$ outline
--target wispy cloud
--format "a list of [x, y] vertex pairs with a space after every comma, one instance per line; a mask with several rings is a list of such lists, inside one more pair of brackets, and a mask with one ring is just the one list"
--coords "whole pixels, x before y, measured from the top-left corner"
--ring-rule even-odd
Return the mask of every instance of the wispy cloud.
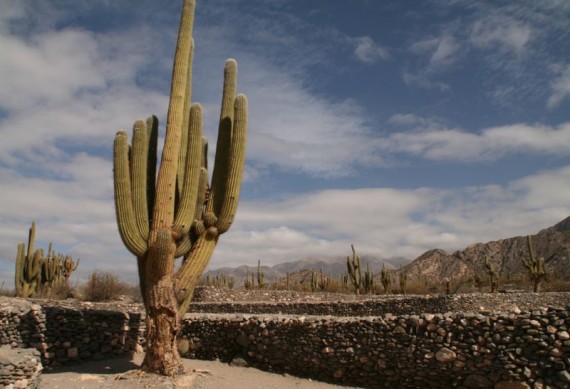
[[382, 47], [375, 43], [373, 39], [368, 36], [362, 36], [354, 39], [356, 46], [354, 53], [357, 59], [365, 63], [373, 63], [380, 59], [387, 59], [390, 57], [389, 53], [387, 49]]
[[470, 40], [476, 47], [484, 49], [491, 49], [497, 46], [501, 49], [518, 55], [523, 52], [533, 37], [533, 28], [526, 24], [504, 16], [493, 15], [483, 19], [479, 19], [473, 23], [470, 35]]
[[562, 66], [554, 66], [555, 73], [559, 75], [550, 83], [551, 90], [551, 94], [547, 101], [547, 108], [552, 109], [557, 108], [566, 98], [570, 97], [570, 65], [566, 64], [568, 65]]
[[423, 121], [413, 116], [408, 117], [400, 116], [392, 119], [400, 123], [404, 120], [420, 129], [409, 132], [395, 132], [380, 141], [380, 147], [392, 152], [404, 152], [430, 159], [470, 162], [495, 160], [510, 154], [530, 153], [565, 156], [570, 153], [570, 121], [555, 127], [536, 125], [517, 124], [483, 129], [478, 133], [469, 132], [462, 130], [437, 127], [432, 127], [435, 123], [430, 120]]

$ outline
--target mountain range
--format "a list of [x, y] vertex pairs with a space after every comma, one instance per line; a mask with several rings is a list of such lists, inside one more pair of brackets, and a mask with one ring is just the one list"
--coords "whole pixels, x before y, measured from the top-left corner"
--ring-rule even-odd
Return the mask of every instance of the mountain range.
[[[529, 258], [526, 235], [508, 238], [484, 243], [476, 243], [450, 254], [440, 249], [429, 250], [412, 261], [404, 258], [395, 258], [379, 261], [371, 256], [361, 255], [361, 262], [364, 269], [368, 263], [372, 272], [377, 275], [383, 264], [390, 269], [396, 269], [400, 263], [408, 263], [400, 268], [406, 272], [409, 279], [418, 279], [422, 277], [432, 282], [436, 282], [447, 278], [451, 280], [471, 276], [475, 274], [485, 274], [485, 259], [489, 260], [501, 277], [512, 276], [528, 273], [521, 260]], [[547, 271], [551, 274], [565, 275], [570, 274], [570, 216], [551, 227], [546, 228], [531, 236], [532, 243], [537, 257], [543, 257]], [[325, 275], [338, 276], [346, 273], [346, 256], [344, 257], [309, 258], [268, 266], [260, 265], [260, 271], [264, 273], [265, 282], [270, 283], [289, 274], [305, 279], [310, 270], [322, 270]], [[236, 287], [242, 286], [247, 275], [257, 273], [257, 266], [242, 265], [236, 268], [222, 268], [211, 270], [208, 274], [212, 277], [221, 274], [234, 277]]]

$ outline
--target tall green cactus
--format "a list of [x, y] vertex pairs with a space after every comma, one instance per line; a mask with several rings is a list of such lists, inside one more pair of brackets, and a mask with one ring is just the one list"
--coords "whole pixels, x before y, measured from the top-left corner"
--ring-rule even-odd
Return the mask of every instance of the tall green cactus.
[[261, 270], [260, 264], [260, 260], [258, 260], [257, 271], [257, 279], [258, 287], [259, 289], [263, 289], [266, 285], [265, 280], [265, 276], [263, 272]]
[[[181, 317], [187, 309], [195, 286], [208, 263], [220, 236], [230, 228], [236, 213], [245, 161], [247, 122], [247, 101], [244, 95], [236, 95], [237, 63], [232, 58], [225, 63], [223, 92], [215, 160], [211, 185], [208, 185], [207, 144], [202, 137], [202, 107], [198, 104], [191, 104], [191, 84], [193, 49], [192, 31], [195, 6], [195, 0], [184, 0], [174, 61], [170, 99], [167, 117], [165, 140], [160, 166], [155, 182], [158, 120], [154, 117], [136, 121], [133, 130], [132, 146], [128, 145], [126, 132], [118, 131], [114, 144], [114, 176], [116, 215], [121, 238], [128, 250], [136, 256], [142, 295], [147, 311], [147, 341], [149, 345], [142, 368], [164, 375], [175, 375], [182, 369], [175, 341]], [[174, 259], [181, 256], [185, 258], [175, 272]]]
[[352, 258], [347, 256], [347, 266], [348, 276], [350, 279], [354, 288], [356, 295], [359, 295], [361, 290], [362, 284], [362, 279], [361, 264], [359, 256], [356, 255], [355, 249], [353, 244], [351, 244]]
[[[34, 250], [35, 246], [36, 225], [34, 220], [29, 230], [28, 246], [26, 251], [26, 244], [22, 243], [18, 245], [16, 261], [15, 284], [16, 296], [21, 297], [32, 297], [40, 292], [44, 295], [49, 293], [52, 286], [62, 279], [62, 275], [65, 271], [62, 262], [63, 254], [55, 255], [51, 241], [48, 247], [47, 256], [44, 256], [44, 251], [40, 248]], [[66, 260], [74, 265], [68, 274], [66, 279], [68, 279], [72, 271], [76, 270], [79, 259], [76, 264], [70, 256], [66, 256]]]
[[523, 265], [527, 268], [529, 277], [533, 284], [533, 289], [535, 293], [540, 293], [542, 280], [546, 278], [547, 274], [544, 263], [544, 258], [542, 257], [536, 258], [532, 244], [531, 236], [529, 234], [527, 237], [527, 247], [529, 254], [529, 260], [522, 259]]
[[15, 277], [15, 288], [17, 297], [31, 297], [37, 292], [39, 287], [41, 284], [41, 266], [43, 258], [43, 250], [38, 248], [34, 252], [35, 244], [36, 226], [35, 221], [33, 221], [28, 233], [28, 245], [26, 251], [26, 243], [19, 243], [17, 250]]

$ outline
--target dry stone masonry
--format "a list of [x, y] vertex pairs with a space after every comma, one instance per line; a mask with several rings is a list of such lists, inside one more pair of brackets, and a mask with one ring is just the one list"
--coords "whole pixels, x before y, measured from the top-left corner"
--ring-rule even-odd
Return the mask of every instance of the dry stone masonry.
[[7, 389], [22, 388], [29, 388], [34, 389], [38, 387], [40, 379], [40, 375], [42, 370], [42, 365], [40, 361], [40, 353], [34, 349], [14, 349], [4, 346], [0, 348], [0, 387]]
[[[221, 360], [345, 385], [369, 388], [558, 388], [570, 388], [570, 293], [545, 293], [541, 294], [515, 294], [382, 298], [345, 302], [318, 301], [302, 304], [291, 301], [284, 303], [250, 302], [229, 304], [235, 313], [222, 314], [194, 312], [186, 315], [181, 335], [191, 343], [186, 357]], [[7, 352], [33, 348], [46, 368], [95, 359], [106, 358], [138, 350], [143, 348], [144, 317], [138, 305], [67, 303], [18, 299], [0, 299], [0, 339]], [[21, 385], [35, 368], [14, 362], [18, 359], [0, 356], [0, 360], [9, 361], [11, 367], [0, 366], [14, 385]], [[222, 310], [220, 303], [210, 304], [204, 302], [195, 305], [195, 309], [209, 311]]]

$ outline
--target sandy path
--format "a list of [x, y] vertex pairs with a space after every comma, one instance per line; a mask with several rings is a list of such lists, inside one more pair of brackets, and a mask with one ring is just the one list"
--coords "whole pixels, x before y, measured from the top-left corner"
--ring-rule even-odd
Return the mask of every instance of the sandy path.
[[143, 354], [135, 354], [133, 358], [121, 358], [103, 361], [90, 362], [43, 373], [41, 378], [40, 389], [101, 389], [109, 388], [118, 389], [139, 389], [144, 388], [175, 389], [189, 388], [198, 389], [220, 389], [224, 388], [241, 389], [264, 389], [268, 388], [277, 389], [332, 389], [345, 387], [295, 377], [287, 375], [274, 374], [251, 368], [236, 367], [216, 361], [205, 361], [184, 359], [185, 366], [189, 374], [174, 380], [153, 375], [141, 374], [136, 370], [142, 361]]

